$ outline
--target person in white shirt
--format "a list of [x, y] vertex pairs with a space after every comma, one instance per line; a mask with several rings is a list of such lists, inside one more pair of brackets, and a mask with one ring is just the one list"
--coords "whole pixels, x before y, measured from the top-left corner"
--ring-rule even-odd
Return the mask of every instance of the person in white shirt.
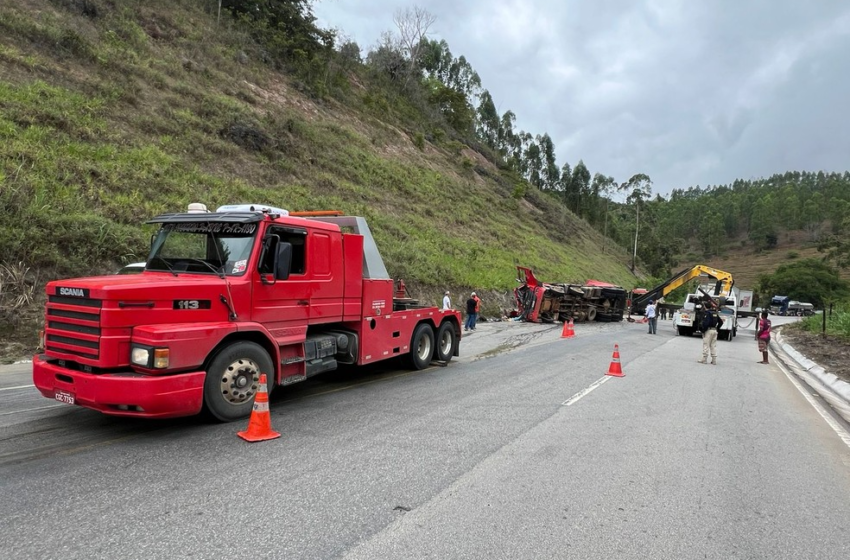
[[450, 292], [447, 290], [444, 294], [443, 301], [442, 311], [447, 311], [451, 310]]
[[657, 334], [656, 330], [657, 326], [656, 306], [653, 300], [650, 300], [649, 305], [647, 305], [645, 315], [648, 321], [649, 327], [648, 334]]

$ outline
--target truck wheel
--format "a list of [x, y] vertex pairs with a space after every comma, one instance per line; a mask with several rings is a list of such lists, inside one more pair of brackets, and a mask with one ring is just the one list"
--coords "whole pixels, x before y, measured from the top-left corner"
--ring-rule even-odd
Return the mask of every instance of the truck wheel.
[[430, 364], [434, 351], [434, 332], [430, 325], [426, 323], [421, 323], [415, 329], [411, 341], [410, 352], [408, 356], [408, 361], [411, 367], [416, 370], [422, 370]]
[[449, 362], [453, 356], [457, 337], [454, 325], [451, 321], [445, 321], [440, 327], [437, 332], [436, 339], [436, 343], [435, 356], [437, 360]]
[[241, 341], [226, 347], [219, 352], [208, 367], [204, 385], [204, 405], [209, 414], [219, 421], [228, 422], [248, 417], [251, 412], [255, 395], [259, 387], [260, 374], [265, 372], [269, 388], [273, 384], [274, 368], [271, 358], [261, 346], [253, 342]]
[[595, 320], [597, 316], [597, 309], [594, 307], [589, 307], [587, 313], [587, 320], [591, 322]]

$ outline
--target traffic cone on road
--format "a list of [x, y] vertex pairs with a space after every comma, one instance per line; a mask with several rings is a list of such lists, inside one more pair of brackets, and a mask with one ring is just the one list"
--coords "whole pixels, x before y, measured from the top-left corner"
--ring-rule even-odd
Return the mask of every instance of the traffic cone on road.
[[620, 377], [624, 376], [620, 363], [619, 348], [617, 344], [615, 344], [613, 354], [612, 361], [609, 367], [609, 369], [606, 375]]
[[260, 374], [259, 389], [255, 397], [252, 412], [249, 421], [248, 429], [237, 433], [238, 436], [247, 441], [252, 442], [263, 441], [278, 438], [281, 434], [272, 430], [271, 426], [268, 395], [265, 374]]
[[568, 322], [564, 321], [564, 326], [562, 332], [561, 338], [571, 338], [575, 336], [573, 319], [571, 317]]

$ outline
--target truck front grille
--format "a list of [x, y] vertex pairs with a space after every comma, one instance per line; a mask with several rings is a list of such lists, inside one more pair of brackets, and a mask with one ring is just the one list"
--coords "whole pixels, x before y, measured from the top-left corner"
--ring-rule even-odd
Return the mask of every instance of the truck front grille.
[[98, 359], [100, 355], [100, 338], [101, 332], [100, 319], [102, 300], [83, 298], [75, 298], [51, 295], [48, 299], [45, 335], [45, 350], [57, 354], [76, 356], [94, 360]]

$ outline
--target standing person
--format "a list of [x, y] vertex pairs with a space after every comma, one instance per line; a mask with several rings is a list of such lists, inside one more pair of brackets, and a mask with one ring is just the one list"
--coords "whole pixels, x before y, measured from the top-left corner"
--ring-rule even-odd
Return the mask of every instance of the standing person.
[[656, 306], [654, 300], [650, 300], [646, 308], [645, 315], [648, 321], [649, 325], [648, 329], [648, 334], [657, 334], [657, 319]]
[[756, 332], [756, 338], [758, 342], [758, 347], [762, 354], [762, 360], [756, 363], [764, 364], [768, 364], [768, 350], [770, 339], [771, 322], [768, 318], [768, 311], [762, 311]]
[[468, 300], [467, 298], [466, 305], [466, 310], [467, 316], [466, 321], [464, 325], [464, 331], [474, 330], [474, 324], [476, 316], [476, 302], [474, 298], [475, 294], [474, 291]]
[[451, 306], [450, 293], [449, 291], [445, 291], [443, 299], [443, 302], [442, 311], [447, 311], [451, 310]]
[[711, 364], [716, 366], [716, 344], [718, 336], [718, 331], [723, 323], [723, 321], [715, 309], [706, 307], [700, 323], [700, 328], [703, 337], [702, 358], [699, 363], [707, 364], [707, 358], [710, 352], [711, 358]]
[[471, 330], [476, 330], [477, 320], [480, 315], [480, 299], [475, 292], [472, 292], [471, 297], [475, 300], [475, 304], [474, 317], [471, 326]]

